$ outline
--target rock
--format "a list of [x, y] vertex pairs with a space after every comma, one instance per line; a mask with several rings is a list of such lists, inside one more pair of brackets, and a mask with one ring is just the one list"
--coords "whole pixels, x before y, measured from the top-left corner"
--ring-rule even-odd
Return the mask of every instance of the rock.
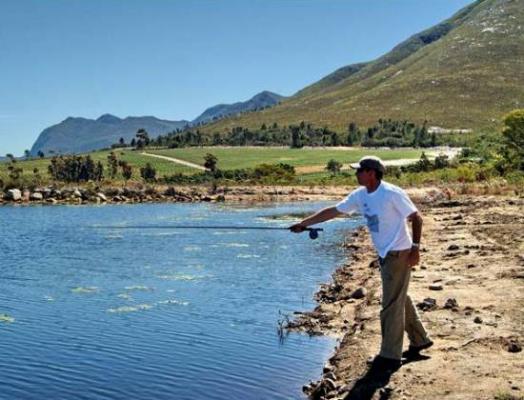
[[337, 379], [335, 374], [333, 372], [329, 372], [324, 375], [324, 378], [330, 380], [334, 382], [336, 382]]
[[56, 199], [51, 197], [51, 198], [46, 199], [46, 202], [53, 204], [57, 204], [59, 202]]
[[30, 196], [31, 194], [29, 190], [23, 190], [22, 195], [22, 196], [23, 201], [28, 201], [30, 200]]
[[443, 286], [439, 284], [431, 284], [433, 285], [429, 285], [429, 289], [432, 290], [438, 291], [443, 290]]
[[436, 299], [430, 298], [425, 298], [422, 302], [418, 303], [417, 306], [418, 308], [424, 311], [429, 311], [435, 309], [437, 306]]
[[218, 202], [225, 202], [225, 196], [223, 195], [219, 195], [215, 197], [215, 201]]
[[16, 201], [20, 201], [22, 197], [22, 194], [20, 190], [18, 189], [10, 189], [6, 192], [5, 197], [7, 200]]
[[75, 189], [72, 195], [74, 196], [72, 197], [78, 198], [82, 198], [82, 194], [79, 189]]
[[511, 340], [507, 345], [507, 351], [513, 353], [521, 352], [522, 350], [522, 346], [517, 342], [513, 340]]
[[448, 298], [445, 303], [444, 308], [447, 309], [454, 309], [458, 308], [458, 303], [455, 298]]
[[100, 192], [96, 194], [96, 197], [100, 200], [104, 202], [108, 201], [107, 200], [107, 197], [102, 193]]
[[363, 287], [360, 287], [354, 291], [351, 295], [352, 298], [356, 299], [360, 299], [364, 298], [367, 294], [367, 290]]
[[335, 367], [329, 363], [326, 363], [323, 368], [323, 373], [328, 373], [334, 371]]
[[478, 267], [474, 264], [468, 264], [467, 267], [469, 269]]
[[34, 191], [37, 192], [42, 193], [44, 199], [46, 199], [52, 196], [53, 191], [51, 188], [47, 187], [43, 188], [39, 188]]
[[448, 248], [449, 251], [454, 251], [459, 250], [459, 246], [454, 244], [452, 246], [451, 244]]
[[44, 196], [41, 194], [43, 193], [35, 192], [30, 195], [30, 200], [37, 201], [42, 201]]
[[478, 316], [476, 317], [475, 318], [473, 322], [479, 324], [480, 324], [484, 321]]
[[334, 380], [328, 378], [324, 378], [326, 379], [323, 379], [322, 384], [327, 390], [327, 392], [329, 392], [336, 389], [337, 386]]

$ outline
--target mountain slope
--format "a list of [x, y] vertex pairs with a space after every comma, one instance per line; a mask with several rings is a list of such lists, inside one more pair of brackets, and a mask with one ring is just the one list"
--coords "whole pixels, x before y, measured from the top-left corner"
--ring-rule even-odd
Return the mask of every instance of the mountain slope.
[[235, 126], [259, 128], [262, 123], [297, 124], [302, 120], [341, 131], [345, 131], [349, 122], [353, 121], [364, 126], [372, 125], [380, 118], [407, 119], [420, 123], [427, 119], [430, 124], [451, 128], [495, 128], [503, 114], [524, 104], [524, 0], [478, 0], [457, 13], [449, 19], [409, 38], [375, 61], [343, 67], [270, 109], [223, 120], [203, 128], [204, 132], [222, 132]]
[[232, 104], [220, 104], [205, 110], [202, 114], [192, 121], [192, 124], [197, 125], [202, 123], [206, 123], [229, 116], [234, 115], [248, 111], [252, 111], [262, 109], [273, 106], [283, 100], [286, 97], [268, 91], [264, 91], [259, 93], [247, 101], [243, 102], [239, 102]]
[[79, 153], [109, 147], [123, 137], [128, 144], [139, 129], [145, 129], [152, 138], [184, 127], [189, 121], [173, 121], [161, 120], [154, 117], [129, 117], [121, 119], [108, 113], [95, 120], [83, 118], [74, 118], [70, 117], [60, 123], [43, 130], [30, 150], [33, 156], [42, 151], [46, 154], [53, 153]]

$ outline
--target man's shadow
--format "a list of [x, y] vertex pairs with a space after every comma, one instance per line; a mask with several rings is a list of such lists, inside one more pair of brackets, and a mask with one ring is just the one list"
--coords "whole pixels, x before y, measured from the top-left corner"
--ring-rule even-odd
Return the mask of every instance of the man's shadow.
[[[391, 369], [385, 370], [374, 362], [368, 369], [364, 376], [359, 379], [344, 398], [344, 400], [368, 400], [372, 399], [376, 391], [387, 386], [391, 377], [400, 367], [396, 369]], [[411, 356], [403, 360], [402, 366], [414, 362], [427, 360], [431, 357], [419, 354], [418, 354], [417, 355]], [[392, 394], [392, 390], [384, 390], [380, 395], [379, 400], [386, 400], [390, 398]]]

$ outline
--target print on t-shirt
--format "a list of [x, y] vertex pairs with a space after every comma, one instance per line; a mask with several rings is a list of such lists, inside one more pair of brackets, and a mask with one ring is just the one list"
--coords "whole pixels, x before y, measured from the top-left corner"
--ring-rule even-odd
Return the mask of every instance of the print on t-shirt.
[[370, 215], [366, 214], [364, 215], [367, 221], [367, 225], [370, 231], [373, 232], [379, 232], [379, 220], [378, 215]]

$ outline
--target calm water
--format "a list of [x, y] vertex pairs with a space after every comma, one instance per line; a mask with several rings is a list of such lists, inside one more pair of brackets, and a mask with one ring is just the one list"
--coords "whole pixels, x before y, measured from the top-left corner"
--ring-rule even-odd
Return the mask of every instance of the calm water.
[[312, 338], [299, 334], [290, 334], [282, 345], [277, 334], [278, 321], [285, 314], [314, 307], [312, 297], [319, 283], [327, 282], [336, 265], [342, 262], [343, 252], [335, 243], [342, 241], [342, 231], [356, 225], [355, 220], [335, 221], [323, 225], [326, 230], [317, 241], [284, 231], [244, 231], [101, 229], [100, 225], [194, 224], [288, 226], [292, 220], [268, 216], [319, 209], [327, 203], [304, 203], [249, 208], [203, 204], [176, 204], [97, 206], [0, 207], [0, 399], [9, 399], [301, 399], [301, 385], [320, 376], [322, 365], [337, 344], [329, 338]]

